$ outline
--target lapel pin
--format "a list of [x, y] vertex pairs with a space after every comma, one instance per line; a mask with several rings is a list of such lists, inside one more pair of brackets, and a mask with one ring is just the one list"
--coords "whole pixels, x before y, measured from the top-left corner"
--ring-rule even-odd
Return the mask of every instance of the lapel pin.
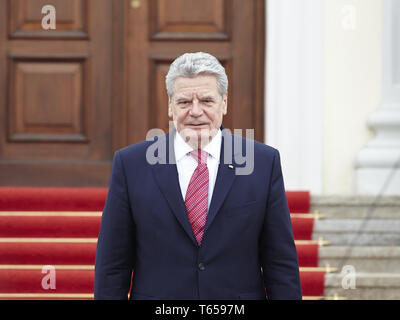
[[231, 170], [232, 168], [233, 170], [234, 166], [230, 164], [228, 166]]

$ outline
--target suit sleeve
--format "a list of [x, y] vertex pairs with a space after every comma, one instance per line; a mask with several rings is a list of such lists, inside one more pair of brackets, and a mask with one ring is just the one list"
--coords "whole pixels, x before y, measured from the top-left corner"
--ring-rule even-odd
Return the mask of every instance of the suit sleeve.
[[99, 236], [97, 246], [95, 266], [94, 299], [105, 299], [109, 300], [122, 299], [127, 299], [131, 281], [132, 271], [134, 267], [135, 251], [135, 228], [129, 203], [126, 178], [120, 153], [117, 151], [115, 154], [111, 173], [108, 194], [102, 216]]
[[268, 299], [282, 299], [289, 300], [302, 298], [297, 251], [294, 241], [289, 209], [287, 201], [281, 167], [279, 151], [275, 150], [270, 181], [269, 193], [267, 203], [264, 223], [261, 236], [260, 255], [262, 265], [264, 285]]

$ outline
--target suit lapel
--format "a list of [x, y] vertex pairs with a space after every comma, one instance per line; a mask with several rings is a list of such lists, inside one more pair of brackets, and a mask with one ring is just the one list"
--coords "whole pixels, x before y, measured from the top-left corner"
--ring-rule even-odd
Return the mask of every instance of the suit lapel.
[[[166, 140], [166, 155], [159, 154], [160, 163], [156, 164], [152, 166], [155, 179], [161, 191], [166, 199], [176, 218], [195, 245], [198, 245], [188, 218], [186, 207], [181, 192], [175, 158], [174, 145], [174, 141], [176, 130], [174, 129], [164, 136]], [[207, 216], [204, 234], [211, 225], [223, 203], [235, 179], [235, 165], [234, 158], [230, 152], [225, 154], [225, 148], [231, 146], [229, 150], [233, 150], [233, 135], [223, 129], [222, 134], [222, 141], [221, 146], [220, 161], [212, 198]], [[226, 158], [229, 154], [230, 159]]]
[[[220, 161], [216, 180], [211, 201], [210, 206], [207, 217], [205, 228], [205, 233], [212, 223], [223, 203], [234, 181], [235, 177], [235, 172], [234, 168], [236, 164], [234, 161], [234, 157], [232, 157], [232, 153], [229, 152], [225, 155], [225, 149], [228, 148], [228, 150], [233, 150], [233, 146], [232, 135], [224, 129], [222, 132], [222, 140], [220, 156]], [[225, 157], [229, 156], [229, 158]]]
[[193, 242], [198, 245], [188, 218], [186, 207], [183, 200], [179, 183], [178, 175], [175, 158], [174, 148], [173, 148], [176, 131], [173, 129], [165, 136], [166, 140], [166, 154], [164, 155], [159, 154], [160, 163], [153, 165], [153, 172], [157, 183], [161, 191], [166, 199], [176, 218]]

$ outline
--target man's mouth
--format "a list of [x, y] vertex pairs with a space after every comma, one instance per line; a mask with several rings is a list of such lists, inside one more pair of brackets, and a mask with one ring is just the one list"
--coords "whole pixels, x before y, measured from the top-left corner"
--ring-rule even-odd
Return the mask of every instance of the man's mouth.
[[198, 124], [187, 124], [187, 126], [189, 126], [198, 127], [208, 125], [205, 123], [200, 123]]

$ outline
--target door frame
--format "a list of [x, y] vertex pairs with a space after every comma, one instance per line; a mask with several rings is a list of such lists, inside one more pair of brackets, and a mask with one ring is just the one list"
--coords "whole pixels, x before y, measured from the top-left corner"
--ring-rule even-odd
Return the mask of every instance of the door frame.
[[[129, 63], [128, 50], [128, 29], [129, 23], [128, 16], [131, 0], [115, 0], [113, 4], [113, 52], [112, 63], [113, 69], [112, 74], [113, 78], [112, 99], [112, 106], [113, 114], [112, 116], [113, 152], [130, 144], [128, 130], [129, 126], [140, 126], [141, 119], [133, 119], [133, 122], [128, 123], [129, 116], [128, 103], [127, 99], [128, 95], [128, 71], [127, 64]], [[265, 82], [265, 59], [266, 35], [265, 31], [266, 21], [266, 0], [254, 0], [255, 4], [254, 11], [254, 30], [259, 30], [253, 35], [254, 39], [256, 56], [253, 62], [253, 71], [255, 79], [255, 85], [253, 89], [255, 100], [255, 121], [254, 126], [255, 132], [254, 139], [260, 142], [264, 143], [265, 122], [264, 124]]]

